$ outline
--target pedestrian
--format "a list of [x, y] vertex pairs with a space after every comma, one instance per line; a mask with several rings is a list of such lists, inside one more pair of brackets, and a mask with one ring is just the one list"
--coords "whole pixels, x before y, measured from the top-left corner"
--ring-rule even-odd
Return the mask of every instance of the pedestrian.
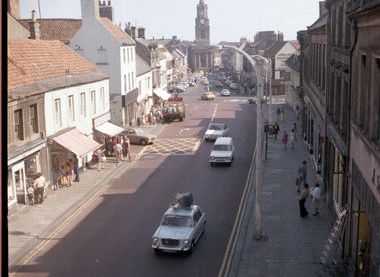
[[313, 206], [313, 215], [315, 216], [319, 215], [319, 201], [321, 196], [321, 192], [320, 188], [319, 183], [316, 183], [314, 188], [311, 191], [312, 200]]
[[282, 138], [282, 141], [284, 145], [284, 149], [286, 152], [288, 140], [288, 134], [286, 130], [284, 130]]
[[97, 149], [95, 153], [96, 157], [95, 159], [97, 170], [99, 171], [103, 170], [101, 168], [102, 150], [100, 149], [101, 148]]
[[306, 183], [304, 183], [302, 192], [299, 199], [300, 215], [301, 218], [308, 216], [308, 212], [305, 206], [306, 199], [308, 198], [310, 193], [309, 190], [309, 185]]
[[307, 169], [306, 162], [305, 159], [299, 167], [298, 166], [297, 175], [297, 183], [296, 181], [297, 187], [297, 191], [299, 194], [302, 184], [306, 183], [306, 179]]
[[33, 186], [35, 189], [34, 191], [35, 195], [35, 199], [38, 200], [39, 203], [43, 203], [44, 198], [45, 194], [45, 190], [46, 180], [42, 173], [38, 173], [37, 176], [37, 177], [34, 181]]
[[51, 187], [53, 191], [58, 190], [59, 188], [59, 180], [60, 174], [59, 169], [57, 169], [53, 168], [52, 171], [52, 180]]
[[67, 161], [65, 164], [65, 175], [67, 183], [67, 186], [71, 186], [72, 184], [72, 180], [71, 178], [72, 176], [70, 163]]
[[61, 186], [65, 186], [68, 187], [68, 182], [66, 176], [65, 167], [63, 164], [60, 168], [59, 177], [59, 181], [60, 179], [59, 183]]
[[293, 127], [294, 131], [294, 133], [295, 143], [297, 140], [297, 125], [295, 122]]
[[71, 157], [69, 160], [71, 175], [70, 177], [73, 183], [75, 177], [74, 172], [74, 161]]
[[101, 162], [100, 160], [101, 164], [101, 169], [105, 169], [106, 160], [107, 160], [106, 156], [103, 150], [101, 153]]
[[281, 108], [280, 113], [280, 120], [282, 123], [285, 119], [285, 112], [284, 108]]
[[75, 177], [74, 181], [77, 182], [81, 181], [80, 180], [79, 173], [79, 161], [76, 155], [74, 158], [74, 171]]
[[122, 146], [123, 150], [123, 154], [126, 159], [128, 156], [128, 161], [131, 162], [131, 155], [130, 142], [127, 136], [125, 136], [124, 139], [123, 148]]
[[29, 185], [27, 191], [28, 195], [29, 205], [32, 205], [33, 207], [34, 203], [34, 189], [32, 185]]
[[112, 138], [109, 138], [106, 142], [106, 154], [108, 157], [112, 156], [113, 149]]
[[274, 139], [277, 140], [277, 137], [280, 130], [280, 129], [279, 125], [276, 121], [273, 126], [274, 135]]
[[277, 121], [281, 120], [280, 119], [280, 115], [281, 111], [279, 106], [276, 111], [277, 117]]
[[114, 151], [116, 159], [116, 165], [117, 167], [121, 159], [122, 153], [122, 145], [121, 147], [120, 142], [117, 142], [115, 145]]
[[291, 146], [291, 150], [294, 150], [295, 146], [295, 133], [294, 129], [292, 129], [290, 135], [289, 134]]
[[300, 117], [300, 111], [298, 103], [296, 106], [296, 115], [297, 121]]

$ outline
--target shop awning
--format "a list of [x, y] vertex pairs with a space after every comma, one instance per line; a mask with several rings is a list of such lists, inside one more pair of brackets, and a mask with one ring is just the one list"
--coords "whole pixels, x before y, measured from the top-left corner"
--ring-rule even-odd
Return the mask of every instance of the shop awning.
[[155, 88], [154, 90], [153, 88], [153, 93], [157, 95], [159, 97], [164, 100], [168, 100], [171, 96], [169, 93], [160, 88]]
[[94, 128], [98, 131], [104, 134], [111, 136], [115, 136], [123, 132], [124, 130], [124, 128], [122, 128], [109, 122], [106, 122]]
[[92, 151], [93, 151], [97, 149], [102, 146], [101, 145], [92, 139], [86, 136], [80, 132], [76, 129], [71, 130], [53, 138], [53, 140], [65, 148], [69, 150], [80, 157], [85, 155]]

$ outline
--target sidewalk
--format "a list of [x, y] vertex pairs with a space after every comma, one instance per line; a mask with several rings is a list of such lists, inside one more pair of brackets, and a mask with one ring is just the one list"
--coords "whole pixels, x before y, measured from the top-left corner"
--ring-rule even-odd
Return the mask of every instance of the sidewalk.
[[[285, 121], [279, 123], [280, 131], [277, 141], [268, 138], [268, 147], [267, 160], [263, 161], [262, 200], [262, 229], [263, 239], [259, 241], [254, 239], [255, 227], [254, 198], [254, 188], [251, 190], [237, 243], [230, 267], [229, 276], [239, 277], [254, 276], [260, 277], [271, 276], [275, 277], [286, 276], [296, 277], [313, 276], [341, 276], [331, 268], [323, 267], [319, 261], [322, 250], [331, 230], [332, 219], [328, 213], [327, 205], [322, 196], [319, 216], [313, 216], [311, 198], [306, 199], [306, 207], [310, 215], [302, 219], [299, 214], [299, 206], [295, 183], [295, 178], [298, 166], [303, 160], [307, 160], [307, 181], [312, 188], [317, 181], [316, 173], [301, 134], [300, 121], [296, 120], [295, 114], [286, 104], [273, 106], [272, 118], [276, 119], [275, 109], [279, 106], [284, 107], [286, 112]], [[289, 135], [295, 121], [297, 125], [297, 139], [295, 150], [291, 151], [289, 142], [285, 152], [281, 140], [283, 131], [287, 130]], [[269, 111], [264, 111], [265, 117]]]
[[[116, 161], [113, 157], [108, 157], [105, 168], [100, 172], [96, 168], [87, 170], [80, 174], [80, 183], [74, 183], [70, 188], [62, 188], [56, 191], [52, 191], [50, 187], [47, 190], [47, 197], [42, 204], [37, 204], [33, 206], [27, 205], [21, 205], [17, 213], [8, 218], [8, 251], [9, 267], [17, 264], [52, 232], [58, 226], [101, 189], [112, 177], [125, 171], [130, 163], [126, 161], [121, 162], [116, 167]], [[157, 134], [163, 125], [153, 125], [140, 127], [144, 132]], [[138, 154], [135, 146], [132, 146], [132, 154]]]

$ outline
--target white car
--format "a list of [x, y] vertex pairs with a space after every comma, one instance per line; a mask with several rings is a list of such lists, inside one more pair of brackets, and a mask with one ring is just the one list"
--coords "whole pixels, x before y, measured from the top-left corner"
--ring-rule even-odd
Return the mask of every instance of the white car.
[[229, 131], [229, 130], [226, 124], [224, 123], [211, 123], [208, 128], [205, 134], [205, 140], [215, 140], [220, 137], [227, 136]]
[[181, 205], [177, 204], [173, 206], [170, 206], [163, 216], [160, 225], [155, 232], [152, 238], [152, 247], [155, 253], [159, 253], [160, 251], [177, 252], [182, 252], [190, 254], [204, 232], [206, 223], [205, 214], [197, 205], [191, 205], [187, 207], [182, 207]]
[[210, 154], [209, 161], [211, 166], [213, 166], [218, 163], [222, 163], [226, 164], [231, 165], [232, 162], [234, 158], [234, 155], [235, 147], [231, 137], [220, 137], [218, 138], [217, 138]]
[[230, 96], [231, 94], [231, 92], [227, 89], [222, 89], [222, 92], [221, 90], [220, 95], [225, 96]]

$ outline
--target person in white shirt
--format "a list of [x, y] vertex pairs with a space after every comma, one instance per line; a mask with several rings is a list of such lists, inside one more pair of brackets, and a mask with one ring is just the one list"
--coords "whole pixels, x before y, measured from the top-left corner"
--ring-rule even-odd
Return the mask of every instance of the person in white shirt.
[[311, 192], [313, 207], [314, 212], [313, 215], [315, 216], [319, 215], [319, 203], [321, 195], [321, 191], [320, 187], [318, 183], [316, 183], [314, 188]]
[[39, 203], [42, 203], [44, 199], [45, 188], [45, 184], [46, 180], [44, 176], [40, 173], [38, 173], [37, 176], [38, 176], [35, 180], [33, 184], [33, 186], [35, 189], [35, 191], [36, 197]]

